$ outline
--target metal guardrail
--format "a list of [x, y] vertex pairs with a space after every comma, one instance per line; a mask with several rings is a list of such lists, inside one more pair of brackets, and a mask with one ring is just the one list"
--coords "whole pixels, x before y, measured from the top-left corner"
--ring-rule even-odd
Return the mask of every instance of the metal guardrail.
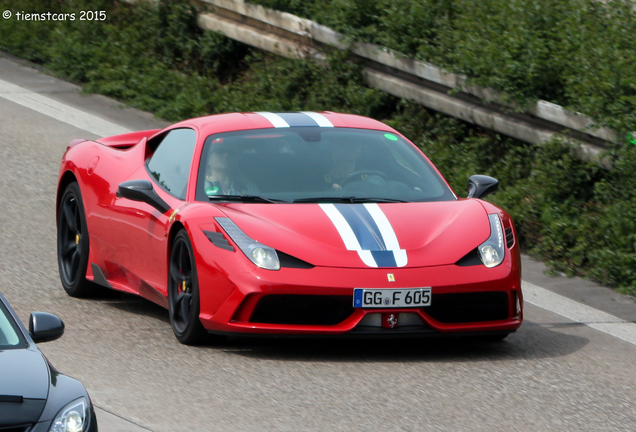
[[[287, 13], [269, 9], [240, 0], [192, 0], [203, 9], [197, 18], [200, 28], [222, 33], [231, 38], [252, 46], [290, 58], [305, 58], [324, 59], [323, 50], [331, 48], [350, 50], [362, 62], [364, 77], [368, 85], [379, 88], [393, 95], [415, 101], [426, 107], [520, 140], [538, 145], [551, 139], [556, 135], [563, 136], [577, 147], [581, 156], [597, 160], [600, 152], [604, 150], [608, 143], [616, 140], [616, 133], [606, 128], [595, 128], [593, 120], [585, 115], [568, 111], [558, 105], [541, 100], [528, 110], [521, 112], [515, 106], [502, 102], [501, 94], [490, 89], [466, 85], [467, 77], [447, 72], [432, 64], [408, 58], [390, 49], [373, 44], [359, 43], [348, 44], [343, 35], [312, 21]], [[123, 0], [132, 3], [137, 0]]]

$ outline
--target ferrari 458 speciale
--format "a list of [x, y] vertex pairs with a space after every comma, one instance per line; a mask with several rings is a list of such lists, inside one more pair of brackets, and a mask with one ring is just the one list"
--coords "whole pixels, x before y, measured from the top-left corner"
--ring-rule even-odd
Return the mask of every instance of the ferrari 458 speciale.
[[377, 120], [354, 115], [325, 112], [254, 112], [215, 115], [183, 121], [161, 130], [149, 130], [99, 139], [71, 141], [61, 162], [57, 199], [58, 257], [62, 285], [70, 296], [87, 296], [99, 285], [144, 297], [168, 309], [173, 330], [181, 343], [196, 343], [207, 333], [220, 335], [235, 334], [391, 336], [468, 335], [501, 339], [521, 326], [523, 304], [520, 281], [520, 259], [514, 224], [506, 212], [481, 198], [497, 190], [498, 180], [485, 176], [473, 175], [468, 182], [468, 198], [459, 198], [424, 154], [398, 132]]

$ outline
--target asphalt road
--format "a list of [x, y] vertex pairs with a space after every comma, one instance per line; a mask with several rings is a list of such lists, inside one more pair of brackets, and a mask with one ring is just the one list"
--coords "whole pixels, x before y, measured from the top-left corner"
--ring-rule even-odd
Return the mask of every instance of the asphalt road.
[[[55, 313], [66, 322], [66, 333], [60, 340], [39, 345], [58, 370], [83, 381], [95, 403], [101, 432], [178, 431], [541, 431], [636, 431], [636, 343], [629, 343], [636, 320], [636, 302], [580, 279], [548, 278], [542, 274], [542, 265], [524, 258], [524, 280], [614, 316], [626, 337], [620, 338], [602, 331], [604, 323], [552, 312], [551, 299], [540, 307], [526, 303], [526, 321], [519, 331], [501, 343], [480, 344], [449, 340], [391, 341], [360, 341], [231, 339], [220, 344], [191, 347], [180, 345], [172, 334], [166, 309], [130, 295], [81, 301], [67, 296], [60, 285], [56, 261], [55, 198], [59, 161], [70, 139], [96, 137], [66, 114], [54, 115], [59, 106], [49, 102], [50, 113], [46, 115], [11, 100], [11, 87], [5, 87], [0, 94], [0, 288], [24, 322], [33, 310]], [[23, 87], [26, 97], [46, 106], [46, 100], [33, 100], [33, 93], [86, 112], [120, 127], [133, 130], [162, 124], [145, 114], [122, 108], [102, 97], [78, 95], [76, 88], [4, 59], [0, 59], [0, 81]]]

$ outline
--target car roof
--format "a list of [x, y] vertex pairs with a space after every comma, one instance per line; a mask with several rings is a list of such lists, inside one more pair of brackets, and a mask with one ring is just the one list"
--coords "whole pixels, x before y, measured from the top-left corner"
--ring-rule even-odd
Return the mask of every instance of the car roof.
[[171, 128], [195, 126], [204, 137], [212, 134], [231, 131], [268, 128], [275, 128], [276, 126], [268, 118], [270, 113], [276, 116], [285, 117], [291, 115], [297, 115], [306, 114], [310, 115], [317, 114], [327, 120], [335, 127], [370, 129], [398, 133], [394, 129], [379, 121], [367, 117], [351, 114], [336, 113], [325, 111], [315, 113], [311, 112], [281, 113], [257, 112], [220, 114], [201, 117], [180, 122], [172, 126]]

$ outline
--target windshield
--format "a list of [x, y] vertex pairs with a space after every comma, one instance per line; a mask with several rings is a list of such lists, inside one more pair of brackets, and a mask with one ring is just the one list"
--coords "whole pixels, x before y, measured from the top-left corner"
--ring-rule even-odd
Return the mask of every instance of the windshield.
[[381, 131], [343, 128], [295, 127], [287, 128], [250, 130], [211, 135], [206, 140], [199, 168], [196, 197], [200, 201], [222, 200], [225, 195], [234, 200], [241, 197], [253, 197], [244, 202], [262, 202], [261, 198], [276, 202], [411, 202], [456, 200], [455, 196], [426, 159], [409, 143], [397, 135]]
[[14, 320], [9, 314], [1, 300], [0, 302], [0, 350], [15, 348], [22, 348], [26, 346], [26, 344], [21, 335]]

